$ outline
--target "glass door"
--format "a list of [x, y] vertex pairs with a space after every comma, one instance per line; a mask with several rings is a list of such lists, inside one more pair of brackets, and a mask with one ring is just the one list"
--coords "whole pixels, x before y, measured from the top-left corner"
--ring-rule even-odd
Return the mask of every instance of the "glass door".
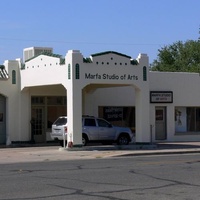
[[166, 108], [164, 107], [156, 107], [155, 114], [155, 116], [156, 120], [155, 118], [156, 123], [155, 130], [155, 139], [158, 140], [165, 140], [166, 138]]
[[46, 138], [45, 140], [45, 134], [44, 117], [44, 108], [42, 107], [32, 107], [31, 118], [31, 125], [32, 131], [31, 129], [32, 138], [36, 143], [40, 143], [45, 142]]

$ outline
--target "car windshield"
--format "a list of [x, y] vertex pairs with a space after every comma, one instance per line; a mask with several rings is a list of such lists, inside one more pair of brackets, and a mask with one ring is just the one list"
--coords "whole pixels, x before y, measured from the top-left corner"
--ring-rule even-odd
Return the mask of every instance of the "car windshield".
[[65, 117], [60, 117], [62, 118], [58, 118], [54, 123], [54, 125], [58, 126], [63, 125], [65, 125], [67, 122], [67, 118]]

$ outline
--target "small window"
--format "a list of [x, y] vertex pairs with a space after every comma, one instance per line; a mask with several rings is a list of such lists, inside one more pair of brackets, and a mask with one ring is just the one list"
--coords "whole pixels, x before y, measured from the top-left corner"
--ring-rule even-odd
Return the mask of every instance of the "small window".
[[147, 69], [145, 65], [143, 68], [143, 81], [147, 81]]
[[71, 67], [69, 63], [68, 66], [68, 79], [71, 79]]
[[16, 71], [14, 69], [12, 72], [12, 84], [16, 84]]
[[80, 77], [80, 73], [79, 64], [76, 64], [75, 66], [75, 70], [76, 74], [75, 72], [76, 79], [79, 79]]

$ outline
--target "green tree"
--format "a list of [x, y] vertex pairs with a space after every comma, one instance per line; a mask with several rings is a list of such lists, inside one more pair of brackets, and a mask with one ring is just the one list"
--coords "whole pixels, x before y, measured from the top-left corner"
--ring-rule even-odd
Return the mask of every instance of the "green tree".
[[200, 40], [189, 40], [185, 42], [180, 41], [176, 42], [171, 45], [166, 46], [158, 50], [158, 59], [154, 60], [151, 66], [152, 71], [158, 71], [179, 72], [200, 72]]

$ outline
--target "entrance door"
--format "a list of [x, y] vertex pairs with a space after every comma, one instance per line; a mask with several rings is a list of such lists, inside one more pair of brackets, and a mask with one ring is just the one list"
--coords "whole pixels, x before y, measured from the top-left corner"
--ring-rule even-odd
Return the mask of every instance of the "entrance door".
[[32, 107], [31, 117], [32, 121], [31, 119], [32, 128], [32, 132], [34, 141], [37, 143], [45, 142], [45, 135], [44, 118], [44, 108], [42, 107]]
[[6, 98], [4, 96], [0, 95], [0, 144], [5, 144], [6, 142]]
[[156, 120], [155, 118], [156, 123], [155, 128], [155, 139], [158, 140], [165, 140], [166, 138], [166, 108], [164, 107], [156, 107], [155, 114], [155, 116]]

